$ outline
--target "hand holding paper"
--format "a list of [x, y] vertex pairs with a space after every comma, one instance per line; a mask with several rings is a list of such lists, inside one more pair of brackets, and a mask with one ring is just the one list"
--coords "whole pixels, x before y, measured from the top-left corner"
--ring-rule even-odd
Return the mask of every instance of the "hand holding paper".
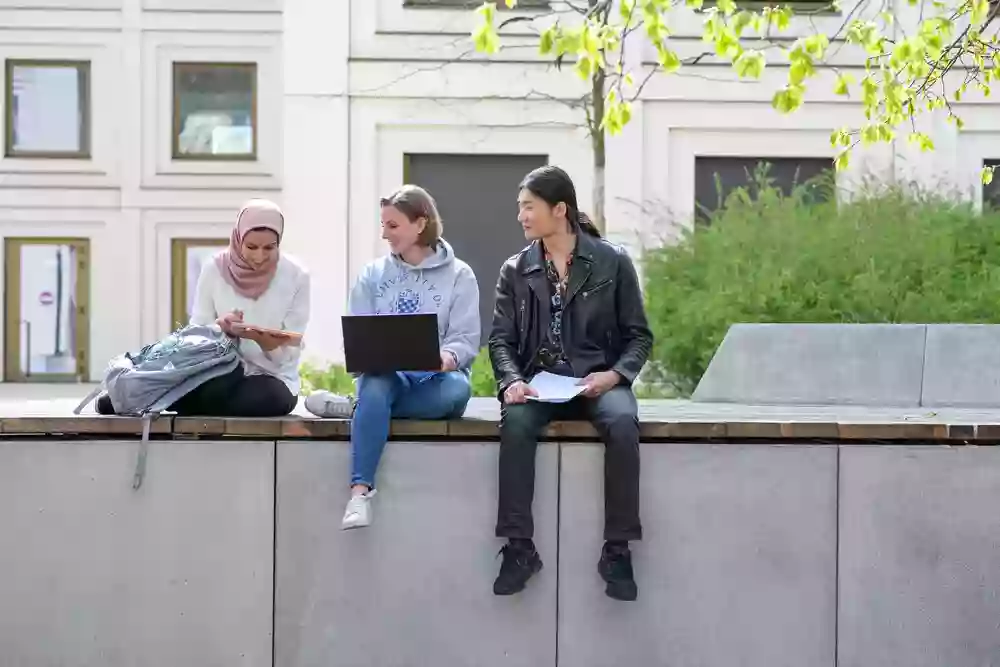
[[529, 400], [534, 400], [543, 402], [562, 403], [572, 400], [586, 389], [586, 385], [578, 384], [579, 378], [558, 375], [543, 371], [535, 376], [528, 385], [536, 392], [536, 396], [525, 396]]

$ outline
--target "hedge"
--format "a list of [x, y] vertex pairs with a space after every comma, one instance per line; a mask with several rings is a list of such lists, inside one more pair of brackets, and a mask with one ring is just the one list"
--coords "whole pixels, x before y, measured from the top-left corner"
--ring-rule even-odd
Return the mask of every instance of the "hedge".
[[643, 262], [647, 310], [656, 338], [648, 377], [686, 396], [693, 390], [730, 325], [738, 322], [917, 323], [954, 322], [987, 323], [1000, 321], [1000, 215], [990, 210], [980, 215], [970, 206], [936, 196], [897, 189], [863, 195], [849, 203], [815, 203], [804, 188], [787, 195], [765, 186], [752, 195], [745, 189], [732, 192], [721, 209], [693, 231], [684, 232], [679, 242], [645, 250]]

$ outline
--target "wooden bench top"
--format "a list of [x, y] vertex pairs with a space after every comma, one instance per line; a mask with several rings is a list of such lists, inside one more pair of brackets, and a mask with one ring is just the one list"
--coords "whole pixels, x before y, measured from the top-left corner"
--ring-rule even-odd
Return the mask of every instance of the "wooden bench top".
[[[1000, 410], [897, 408], [837, 406], [799, 407], [697, 403], [680, 400], [640, 400], [641, 431], [643, 440], [766, 440], [781, 441], [812, 440], [857, 442], [889, 440], [1000, 443]], [[0, 437], [39, 436], [123, 437], [141, 434], [141, 419], [96, 415], [92, 406], [79, 416], [71, 414], [78, 400], [63, 395], [47, 399], [36, 391], [36, 396], [21, 398], [0, 396]], [[345, 420], [319, 419], [306, 412], [301, 401], [296, 411], [288, 417], [262, 419], [178, 417], [167, 413], [154, 422], [151, 433], [160, 437], [234, 437], [258, 439], [347, 439], [350, 425]], [[475, 398], [471, 402], [464, 419], [448, 421], [419, 421], [397, 420], [392, 423], [392, 437], [451, 440], [488, 439], [497, 437], [500, 405], [492, 398]], [[598, 436], [587, 422], [555, 422], [549, 427], [547, 438], [593, 440]]]

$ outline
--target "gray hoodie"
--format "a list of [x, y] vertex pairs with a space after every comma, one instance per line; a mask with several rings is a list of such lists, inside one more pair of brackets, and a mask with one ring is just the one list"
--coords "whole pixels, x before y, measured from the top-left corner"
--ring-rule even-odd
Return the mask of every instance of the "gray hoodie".
[[481, 331], [478, 284], [472, 269], [464, 262], [456, 258], [450, 245], [442, 238], [432, 255], [415, 267], [395, 255], [389, 254], [371, 262], [364, 267], [350, 294], [348, 309], [353, 315], [436, 313], [438, 317], [438, 328], [441, 349], [455, 354], [460, 370], [470, 367], [479, 350]]

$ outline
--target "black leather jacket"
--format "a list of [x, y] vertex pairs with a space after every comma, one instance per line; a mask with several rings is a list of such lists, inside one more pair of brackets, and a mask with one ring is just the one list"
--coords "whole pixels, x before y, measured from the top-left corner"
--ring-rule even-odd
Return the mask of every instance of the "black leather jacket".
[[[614, 370], [622, 376], [622, 382], [632, 384], [647, 360], [653, 343], [653, 336], [648, 326], [636, 271], [624, 248], [580, 231], [570, 274], [563, 314], [562, 337], [564, 352], [577, 378], [597, 371]], [[550, 286], [546, 275], [541, 242], [536, 241], [509, 259], [501, 267], [489, 345], [491, 360], [501, 396], [508, 386], [518, 380], [528, 380], [540, 370], [535, 367], [536, 355], [547, 334], [550, 320]]]

